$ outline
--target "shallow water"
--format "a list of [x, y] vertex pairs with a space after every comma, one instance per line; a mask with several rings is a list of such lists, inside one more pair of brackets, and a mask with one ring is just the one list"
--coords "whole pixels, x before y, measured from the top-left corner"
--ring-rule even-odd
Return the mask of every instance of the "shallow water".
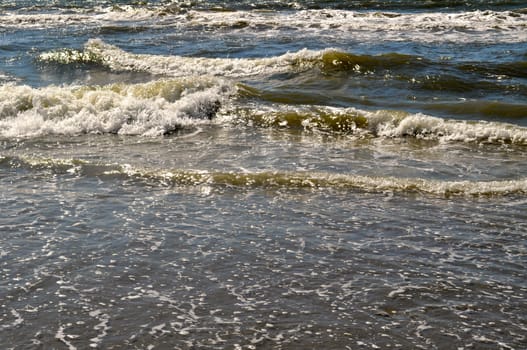
[[153, 1], [139, 4], [125, 1], [12, 1], [0, 3], [0, 346], [16, 349], [216, 349], [523, 349], [526, 343], [527, 259], [527, 153], [527, 14], [523, 1], [431, 1], [419, 5], [405, 1], [299, 1], [295, 2]]

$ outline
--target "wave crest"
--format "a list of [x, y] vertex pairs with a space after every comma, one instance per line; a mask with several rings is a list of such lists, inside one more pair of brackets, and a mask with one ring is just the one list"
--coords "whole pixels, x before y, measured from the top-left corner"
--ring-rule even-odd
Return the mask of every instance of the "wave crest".
[[399, 111], [380, 110], [376, 111], [366, 111], [353, 108], [313, 107], [300, 107], [262, 108], [258, 110], [246, 109], [240, 109], [235, 112], [233, 121], [237, 123], [266, 127], [288, 128], [319, 131], [342, 134], [351, 134], [363, 137], [403, 138], [408, 137], [445, 142], [471, 142], [496, 144], [527, 145], [527, 128], [511, 124], [495, 122], [448, 120], [419, 113], [415, 114]]
[[4, 85], [0, 87], [0, 136], [8, 138], [25, 137], [33, 137], [58, 134], [63, 135], [75, 135], [89, 133], [108, 133], [153, 136], [169, 133], [182, 128], [206, 122], [214, 116], [223, 102], [232, 92], [233, 87], [222, 81], [196, 78], [192, 79], [164, 80], [141, 84], [116, 84], [105, 86], [59, 87], [49, 87], [37, 89], [26, 86]]
[[527, 179], [522, 178], [511, 180], [481, 181], [446, 181], [415, 178], [402, 178], [348, 174], [337, 174], [317, 172], [286, 172], [282, 171], [236, 172], [207, 171], [183, 169], [163, 170], [152, 170], [135, 168], [129, 165], [109, 164], [95, 164], [80, 160], [72, 159], [46, 159], [15, 157], [0, 157], [0, 166], [50, 171], [55, 174], [69, 174], [102, 178], [106, 177], [117, 178], [122, 177], [126, 179], [158, 186], [197, 186], [251, 188], [282, 189], [289, 190], [307, 189], [314, 190], [320, 189], [351, 190], [370, 192], [388, 192], [404, 194], [419, 194], [443, 197], [469, 197], [522, 195], [527, 194]]
[[257, 75], [266, 75], [301, 72], [312, 69], [319, 69], [327, 74], [336, 71], [347, 71], [354, 72], [380, 70], [386, 70], [411, 65], [422, 64], [423, 59], [415, 56], [393, 53], [375, 56], [371, 55], [357, 55], [330, 48], [318, 51], [305, 49], [277, 56], [265, 58], [219, 58], [168, 56], [130, 53], [97, 39], [90, 39], [82, 51], [71, 49], [64, 49], [44, 53], [39, 56], [40, 62], [50, 62], [62, 64], [70, 64], [74, 63], [103, 65], [115, 71], [139, 71], [174, 77], [200, 75], [234, 77], [247, 77]]

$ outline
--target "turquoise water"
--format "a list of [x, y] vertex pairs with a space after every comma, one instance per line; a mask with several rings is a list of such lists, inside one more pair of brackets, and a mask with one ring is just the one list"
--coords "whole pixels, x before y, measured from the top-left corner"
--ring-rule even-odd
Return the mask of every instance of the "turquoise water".
[[15, 349], [479, 349], [523, 349], [526, 343], [527, 191], [527, 5], [522, 1], [258, 1], [13, 1], [0, 2], [0, 319], [0, 346]]

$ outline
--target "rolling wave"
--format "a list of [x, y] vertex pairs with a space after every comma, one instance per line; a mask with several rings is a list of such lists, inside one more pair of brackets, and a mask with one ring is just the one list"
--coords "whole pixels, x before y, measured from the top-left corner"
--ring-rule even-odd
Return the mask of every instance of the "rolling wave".
[[[522, 78], [525, 74], [525, 62], [514, 62], [507, 65], [484, 62], [462, 63], [454, 63], [447, 60], [433, 61], [424, 57], [393, 52], [378, 55], [356, 54], [333, 48], [318, 50], [303, 49], [296, 52], [289, 52], [284, 55], [261, 58], [221, 58], [170, 56], [131, 53], [98, 39], [90, 39], [82, 50], [66, 48], [43, 53], [38, 56], [39, 62], [51, 64], [78, 64], [99, 65], [117, 71], [139, 71], [159, 75], [175, 77], [199, 75], [223, 76], [233, 78], [244, 78], [264, 75], [300, 73], [315, 69], [325, 75], [344, 73], [351, 74], [375, 75], [380, 79], [392, 79], [408, 82], [420, 89], [460, 92], [482, 89], [491, 92], [507, 90], [522, 94], [527, 94], [522, 84], [509, 83], [506, 78]], [[495, 75], [500, 79], [488, 79]], [[434, 75], [434, 71], [441, 72]]]
[[401, 111], [380, 110], [376, 111], [366, 111], [353, 108], [338, 108], [317, 106], [275, 107], [264, 108], [260, 105], [259, 109], [246, 109], [241, 108], [232, 113], [234, 123], [264, 127], [286, 128], [321, 131], [325, 132], [356, 135], [362, 137], [406, 138], [407, 137], [444, 142], [462, 142], [469, 143], [515, 145], [522, 146], [527, 145], [527, 128], [511, 124], [496, 122], [449, 120], [418, 113], [414, 114]]
[[491, 181], [447, 181], [413, 178], [402, 178], [348, 174], [338, 174], [315, 172], [286, 172], [282, 171], [238, 172], [209, 171], [180, 169], [166, 170], [152, 170], [135, 168], [129, 165], [109, 164], [98, 164], [76, 159], [44, 159], [20, 157], [0, 156], [0, 166], [8, 168], [21, 168], [37, 171], [49, 171], [54, 174], [94, 177], [101, 179], [119, 178], [156, 186], [206, 186], [214, 188], [234, 187], [239, 188], [258, 188], [294, 190], [303, 189], [317, 190], [321, 189], [352, 190], [370, 192], [388, 192], [404, 194], [419, 194], [443, 197], [467, 197], [521, 195], [527, 194], [527, 179], [523, 179]]
[[[218, 78], [193, 76], [182, 78], [163, 79], [141, 84], [127, 84], [123, 83], [100, 86], [74, 86], [34, 88], [9, 84], [0, 86], [0, 138], [30, 138], [51, 135], [77, 135], [90, 133], [153, 136], [168, 134], [183, 128], [192, 128], [205, 123], [213, 123], [224, 126], [240, 125], [325, 132], [358, 137], [404, 138], [409, 137], [446, 142], [474, 142], [522, 146], [527, 145], [527, 128], [511, 124], [495, 122], [449, 120], [418, 113], [414, 114], [395, 110], [385, 110], [369, 111], [352, 108], [340, 108], [323, 106], [268, 104], [260, 102], [255, 103], [246, 98], [248, 93], [254, 93], [249, 87]], [[436, 108], [450, 108], [447, 104]], [[504, 107], [498, 104], [490, 109]], [[484, 108], [477, 104], [471, 108]]]
[[262, 74], [274, 74], [295, 71], [303, 71], [311, 68], [320, 62], [323, 52], [318, 51], [306, 50], [274, 57], [257, 59], [189, 57], [179, 56], [169, 56], [129, 53], [115, 46], [106, 43], [98, 39], [92, 39], [87, 42], [83, 51], [66, 49], [44, 53], [39, 56], [39, 61], [69, 64], [74, 63], [86, 63], [101, 64], [115, 71], [142, 71], [154, 74], [176, 77], [187, 76], [211, 76], [244, 77]]

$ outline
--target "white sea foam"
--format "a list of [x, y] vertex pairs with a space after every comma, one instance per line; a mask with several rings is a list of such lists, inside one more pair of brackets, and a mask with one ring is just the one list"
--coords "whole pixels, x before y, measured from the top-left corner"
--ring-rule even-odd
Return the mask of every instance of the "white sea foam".
[[99, 333], [97, 336], [90, 339], [90, 348], [98, 348], [103, 339], [107, 336], [110, 327], [108, 324], [110, 319], [109, 315], [104, 313], [100, 310], [97, 310], [89, 312], [90, 317], [96, 318], [100, 322], [94, 326], [94, 330], [99, 331]]
[[508, 12], [484, 11], [477, 11], [453, 13], [435, 12], [420, 13], [364, 12], [337, 10], [303, 10], [303, 11], [275, 13], [255, 12], [245, 12], [241, 11], [228, 13], [208, 12], [193, 12], [190, 16], [189, 25], [203, 25], [211, 28], [233, 28], [246, 31], [251, 28], [258, 32], [287, 32], [291, 35], [308, 34], [314, 36], [321, 36], [334, 37], [336, 32], [359, 38], [381, 40], [429, 41], [434, 42], [441, 41], [464, 42], [486, 41], [515, 42], [524, 41], [527, 37], [527, 14]]
[[52, 86], [38, 89], [26, 86], [6, 85], [0, 86], [0, 136], [8, 138], [27, 137], [35, 137], [45, 135], [74, 135], [88, 133], [114, 133], [132, 135], [156, 136], [182, 128], [208, 122], [230, 92], [231, 87], [227, 83], [196, 78], [189, 80], [174, 80], [132, 85], [120, 84], [98, 87], [56, 87]]
[[61, 325], [57, 331], [55, 335], [55, 338], [65, 344], [68, 348], [68, 350], [75, 350], [78, 348], [74, 346], [70, 340], [75, 338], [76, 336], [67, 335], [64, 331], [64, 326]]
[[99, 6], [92, 9], [71, 9], [67, 12], [35, 13], [6, 13], [0, 18], [3, 27], [48, 29], [66, 26], [84, 28], [140, 27], [151, 28], [176, 28], [183, 31], [207, 29], [208, 32], [221, 34], [226, 29], [232, 30], [249, 31], [261, 36], [287, 34], [291, 36], [306, 35], [331, 38], [340, 33], [361, 39], [418, 41], [485, 42], [516, 42], [525, 41], [527, 37], [527, 13], [504, 11], [475, 11], [450, 13], [440, 12], [406, 13], [336, 10], [311, 10], [272, 12], [246, 11], [223, 12], [207, 11], [190, 11], [186, 12], [168, 11], [163, 7], [139, 7], [135, 6], [103, 7]]
[[89, 8], [69, 8], [63, 11], [57, 10], [48, 12], [32, 13], [28, 13], [16, 11], [12, 12], [6, 11], [0, 17], [0, 21], [3, 27], [41, 29], [59, 28], [64, 26], [95, 27], [117, 24], [124, 26], [128, 24], [135, 25], [143, 21], [151, 21], [154, 17], [159, 26], [159, 20], [158, 12], [151, 9], [133, 6], [123, 6], [118, 7], [114, 6], [110, 7], [96, 6]]
[[386, 137], [400, 137], [413, 136], [425, 139], [436, 139], [442, 141], [496, 143], [501, 143], [523, 145], [527, 145], [527, 128], [506, 123], [478, 121], [465, 121], [451, 120], [434, 117], [419, 113], [415, 114], [404, 115], [388, 111], [380, 111], [372, 113], [368, 112], [364, 113], [368, 116], [369, 129], [379, 136]]

